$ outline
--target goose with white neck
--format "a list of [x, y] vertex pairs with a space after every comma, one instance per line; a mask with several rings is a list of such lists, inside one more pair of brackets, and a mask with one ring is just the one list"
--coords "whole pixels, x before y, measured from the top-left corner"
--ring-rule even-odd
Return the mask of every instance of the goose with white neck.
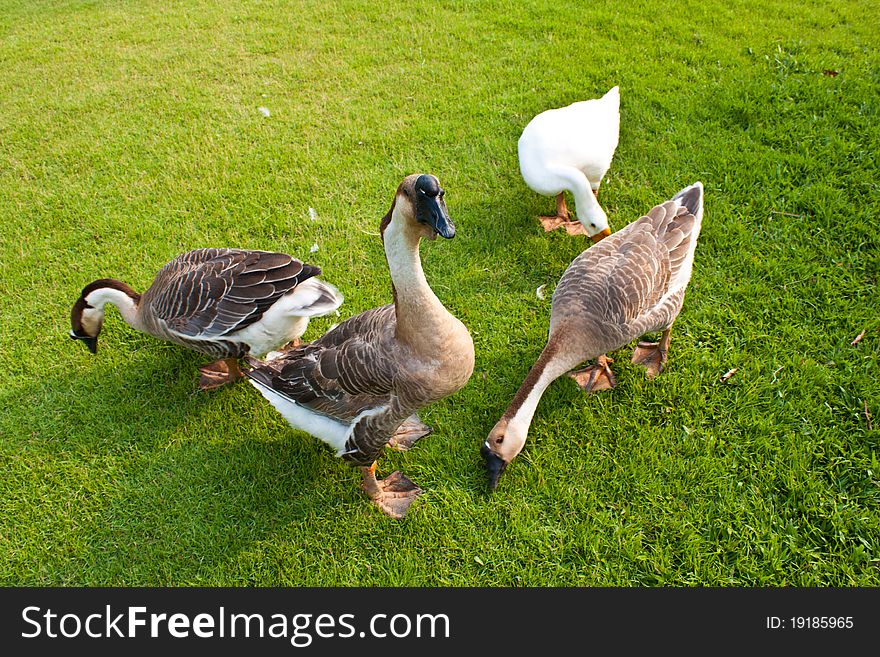
[[208, 248], [189, 251], [173, 259], [158, 272], [149, 288], [141, 295], [123, 282], [113, 279], [99, 279], [86, 286], [71, 311], [71, 338], [82, 341], [92, 353], [97, 353], [97, 342], [105, 317], [104, 309], [107, 304], [116, 306], [125, 322], [137, 330], [210, 356], [218, 360], [200, 368], [200, 389], [209, 390], [242, 377], [236, 360], [246, 354], [261, 355], [302, 337], [310, 318], [337, 310], [343, 299], [337, 288], [316, 277], [322, 272], [319, 267], [307, 264], [286, 254], [252, 250]]
[[385, 514], [401, 519], [421, 490], [398, 471], [379, 481], [376, 476], [376, 461], [386, 445], [406, 450], [414, 440], [431, 431], [417, 420], [416, 411], [461, 389], [468, 382], [474, 367], [474, 345], [467, 328], [443, 306], [426, 281], [419, 255], [420, 239], [453, 238], [456, 230], [448, 215], [443, 190], [434, 176], [424, 174], [407, 176], [398, 187], [391, 210], [383, 218], [380, 229], [391, 278], [394, 303], [362, 312], [338, 325], [322, 337], [264, 362], [249, 358], [245, 373], [253, 384], [292, 425], [323, 440], [342, 458], [361, 469], [364, 491]]
[[[595, 243], [610, 234], [607, 216], [597, 199], [599, 187], [611, 163], [619, 138], [619, 89], [616, 85], [600, 98], [576, 102], [564, 107], [544, 111], [533, 118], [525, 127], [518, 142], [518, 155], [521, 173], [528, 186], [538, 194], [556, 197], [556, 215], [539, 217], [546, 232], [562, 226], [570, 235], [587, 234]], [[572, 222], [565, 200], [565, 191], [572, 193], [576, 208], [577, 220]]]
[[582, 387], [594, 391], [597, 378], [606, 377], [603, 388], [615, 385], [605, 354], [651, 332], [662, 331], [660, 343], [639, 342], [631, 360], [646, 367], [649, 377], [661, 373], [666, 362], [672, 325], [680, 312], [686, 288], [691, 277], [694, 255], [703, 215], [703, 186], [698, 181], [635, 221], [580, 254], [565, 271], [553, 294], [549, 336], [545, 347], [510, 404], [491, 431], [481, 450], [488, 470], [490, 487], [494, 489], [506, 467], [523, 450], [531, 422], [541, 396], [553, 381], [585, 361], [597, 358], [597, 364], [571, 374]]

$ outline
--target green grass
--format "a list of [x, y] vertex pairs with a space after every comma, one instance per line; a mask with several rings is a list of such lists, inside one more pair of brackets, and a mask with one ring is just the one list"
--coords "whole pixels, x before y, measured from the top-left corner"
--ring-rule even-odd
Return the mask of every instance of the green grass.
[[[408, 2], [389, 8], [371, 1], [128, 2], [0, 0], [0, 583], [7, 585], [740, 585], [880, 586], [880, 303], [878, 277], [880, 68], [877, 2], [693, 1], [668, 8], [655, 0], [628, 8], [620, 2]], [[427, 491], [402, 523], [385, 518], [359, 490], [358, 474], [315, 439], [295, 431], [247, 384], [207, 394], [194, 390], [201, 357], [136, 333], [110, 311], [96, 358], [67, 338], [69, 309], [85, 282], [109, 275], [144, 290], [161, 264], [190, 247], [231, 246], [283, 250], [317, 264], [346, 295], [343, 318], [391, 300], [378, 225], [402, 176], [418, 170], [440, 177], [459, 236], [422, 247], [426, 273], [439, 298], [471, 329], [477, 352], [476, 372], [465, 390], [422, 413], [437, 431], [408, 454], [389, 452], [379, 461], [380, 474], [400, 468]], [[600, 198], [617, 229], [697, 179], [706, 185], [706, 214], [692, 282], [673, 336], [668, 371], [652, 382], [628, 362], [629, 348], [615, 353], [618, 388], [586, 397], [566, 378], [554, 383], [539, 406], [526, 449], [490, 496], [478, 449], [544, 345], [552, 287], [586, 241], [540, 231], [536, 218], [554, 203], [529, 191], [519, 175], [515, 141], [537, 111], [600, 95], [617, 83], [622, 91], [621, 141]], [[306, 337], [318, 336], [336, 317], [314, 321]], [[547, 299], [534, 295], [547, 282]]]

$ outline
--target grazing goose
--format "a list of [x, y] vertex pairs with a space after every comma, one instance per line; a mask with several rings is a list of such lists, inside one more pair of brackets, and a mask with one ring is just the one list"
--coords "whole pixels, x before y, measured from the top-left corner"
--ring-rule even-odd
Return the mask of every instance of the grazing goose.
[[694, 254], [703, 214], [703, 186], [698, 182], [678, 193], [673, 199], [653, 208], [649, 213], [581, 253], [566, 270], [553, 294], [549, 336], [545, 347], [509, 406], [491, 431], [481, 450], [489, 472], [490, 486], [494, 488], [507, 465], [523, 449], [532, 418], [541, 397], [550, 383], [582, 362], [596, 358], [598, 363], [571, 375], [588, 391], [613, 387], [614, 381], [605, 354], [647, 333], [662, 330], [660, 343], [639, 342], [631, 360], [647, 367], [649, 376], [656, 376], [666, 363], [671, 327], [681, 309], [686, 288], [691, 276]]
[[307, 432], [329, 444], [338, 456], [361, 468], [364, 491], [382, 511], [394, 518], [402, 518], [420, 490], [399, 471], [381, 480], [376, 479], [376, 461], [386, 443], [403, 450], [429, 431], [415, 416], [416, 411], [461, 389], [468, 382], [474, 368], [474, 346], [467, 328], [444, 308], [427, 283], [419, 257], [420, 239], [453, 238], [456, 230], [447, 213], [443, 191], [435, 177], [425, 174], [407, 176], [398, 187], [391, 209], [379, 225], [391, 278], [394, 303], [362, 312], [335, 327], [319, 339], [264, 362], [248, 359], [250, 366], [245, 372], [253, 384], [294, 427]]
[[[601, 182], [610, 165], [619, 140], [619, 87], [615, 86], [601, 98], [577, 102], [566, 107], [544, 111], [533, 118], [524, 129], [518, 143], [518, 153], [521, 173], [526, 183], [533, 191], [546, 196], [556, 196], [556, 215], [540, 217], [546, 232], [564, 225], [569, 234], [587, 234], [595, 243], [610, 234], [607, 217], [596, 197]], [[570, 221], [564, 194], [567, 189], [574, 197], [578, 221]]]
[[319, 267], [303, 263], [287, 254], [248, 250], [208, 248], [190, 251], [175, 258], [159, 271], [148, 290], [141, 295], [123, 282], [112, 279], [98, 279], [84, 288], [71, 313], [71, 338], [83, 341], [92, 353], [97, 352], [97, 339], [104, 321], [104, 307], [108, 302], [118, 308], [125, 322], [137, 330], [208, 355], [219, 360], [200, 368], [200, 389], [212, 389], [242, 377], [236, 359], [247, 354], [262, 355], [300, 337], [305, 331], [310, 317], [327, 314], [340, 306], [343, 298], [336, 288], [317, 278], [321, 271]]

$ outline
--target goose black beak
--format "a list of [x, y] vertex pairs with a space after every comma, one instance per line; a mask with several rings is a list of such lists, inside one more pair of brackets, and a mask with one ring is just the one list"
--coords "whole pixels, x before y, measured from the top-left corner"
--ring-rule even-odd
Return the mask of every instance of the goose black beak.
[[96, 354], [97, 350], [97, 337], [84, 336], [71, 332], [69, 335], [71, 339], [78, 340], [82, 341], [87, 347], [92, 354]]
[[437, 203], [437, 211], [432, 213], [429, 223], [438, 235], [444, 238], [449, 239], [454, 238], [456, 231], [455, 227], [442, 205]]
[[500, 478], [507, 466], [507, 463], [490, 449], [487, 443], [484, 443], [481, 448], [481, 453], [484, 459], [489, 478], [489, 486], [490, 490], [495, 490], [498, 484]]
[[444, 192], [439, 186], [435, 178], [424, 173], [416, 182], [415, 188], [417, 192], [417, 220], [430, 225], [436, 234], [447, 239], [454, 238], [456, 230], [454, 224], [449, 217], [443, 197]]
[[455, 225], [449, 217], [445, 204], [441, 198], [421, 195], [419, 206], [420, 219], [425, 223], [431, 226], [435, 233], [446, 239], [450, 239], [454, 237], [456, 232]]

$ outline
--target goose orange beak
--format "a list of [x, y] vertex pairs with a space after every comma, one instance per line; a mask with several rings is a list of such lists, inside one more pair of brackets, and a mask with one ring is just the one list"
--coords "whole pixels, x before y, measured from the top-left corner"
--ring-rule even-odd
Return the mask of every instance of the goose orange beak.
[[607, 226], [606, 228], [590, 237], [593, 243], [596, 243], [607, 237], [611, 235], [611, 230]]

